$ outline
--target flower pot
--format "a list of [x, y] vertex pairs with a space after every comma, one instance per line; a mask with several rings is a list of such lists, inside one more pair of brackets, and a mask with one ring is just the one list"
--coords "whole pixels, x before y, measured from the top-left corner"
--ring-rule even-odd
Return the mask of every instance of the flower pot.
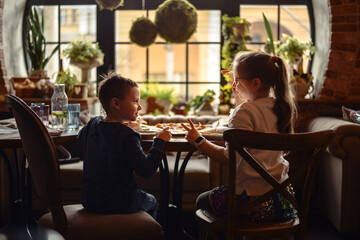
[[82, 83], [87, 83], [88, 81], [88, 73], [90, 69], [103, 65], [104, 56], [102, 53], [101, 55], [88, 59], [88, 61], [82, 61], [71, 59], [70, 60], [70, 64], [71, 64], [80, 68], [81, 68], [82, 72]]
[[32, 78], [48, 78], [47, 70], [41, 69], [32, 69], [34, 70], [30, 70], [29, 73], [29, 77]]
[[140, 102], [142, 109], [139, 113], [141, 115], [146, 114], [153, 113], [154, 110], [157, 109], [162, 113], [164, 114], [168, 114], [171, 105], [171, 101], [168, 99], [159, 99], [152, 97], [149, 98], [151, 99], [141, 99]]
[[301, 98], [299, 99], [305, 98], [306, 95], [312, 93], [314, 89], [312, 84], [310, 83], [292, 83], [292, 84], [296, 98]]
[[94, 57], [88, 59], [88, 61], [84, 61], [72, 59], [70, 59], [70, 64], [71, 64], [78, 67], [82, 69], [89, 69], [103, 65], [103, 62], [104, 56], [102, 53], [101, 55]]
[[245, 35], [245, 24], [243, 23], [235, 23], [233, 26], [233, 31], [235, 38], [243, 38], [241, 37]]

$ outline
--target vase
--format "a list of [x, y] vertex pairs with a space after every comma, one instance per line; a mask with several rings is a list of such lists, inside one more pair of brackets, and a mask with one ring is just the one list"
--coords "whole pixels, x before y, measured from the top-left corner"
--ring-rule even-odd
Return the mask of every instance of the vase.
[[81, 68], [82, 74], [81, 82], [85, 84], [88, 83], [88, 78], [89, 72], [92, 68], [97, 67], [103, 65], [104, 55], [102, 54], [95, 57], [89, 58], [88, 61], [83, 61], [72, 59], [70, 59], [70, 64], [71, 64], [80, 68]]

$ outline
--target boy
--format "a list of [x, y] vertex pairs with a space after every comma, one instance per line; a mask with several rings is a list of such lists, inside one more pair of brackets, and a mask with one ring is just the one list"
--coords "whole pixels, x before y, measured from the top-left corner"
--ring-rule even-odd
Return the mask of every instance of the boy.
[[145, 177], [151, 177], [157, 169], [161, 160], [166, 142], [171, 138], [170, 132], [166, 129], [158, 133], [147, 157], [143, 152], [140, 141], [140, 134], [132, 129], [125, 125], [125, 121], [135, 121], [138, 116], [138, 113], [142, 108], [140, 104], [140, 92], [137, 83], [130, 79], [125, 78], [115, 73], [109, 73], [102, 82], [99, 83], [99, 98], [107, 117], [104, 118], [100, 116], [94, 118], [79, 132], [78, 139], [82, 146], [84, 155], [84, 169], [81, 196], [82, 200], [82, 204], [87, 211], [92, 212], [106, 214], [132, 213], [140, 211], [144, 211], [156, 218], [157, 202], [154, 196], [143, 191], [138, 188], [133, 176], [133, 170], [139, 175]]

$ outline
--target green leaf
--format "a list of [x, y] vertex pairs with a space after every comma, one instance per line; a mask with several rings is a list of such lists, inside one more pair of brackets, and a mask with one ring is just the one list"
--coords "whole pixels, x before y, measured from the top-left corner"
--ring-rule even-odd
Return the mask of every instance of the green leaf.
[[272, 54], [275, 55], [275, 50], [273, 36], [272, 32], [271, 27], [264, 13], [262, 13], [264, 21], [264, 23], [266, 30], [269, 40], [270, 49]]
[[[49, 57], [46, 57], [46, 40], [44, 34], [44, 18], [41, 12], [41, 16], [35, 8], [31, 8], [26, 20], [26, 30], [27, 28], [25, 47], [26, 52], [30, 60], [33, 69], [44, 69], [49, 60], [54, 53], [54, 50]], [[56, 48], [58, 52], [59, 47], [56, 47]]]
[[44, 67], [45, 66], [54, 54], [59, 50], [60, 46], [61, 45], [57, 45], [53, 50], [50, 55], [46, 58], [45, 59], [43, 65], [44, 63]]

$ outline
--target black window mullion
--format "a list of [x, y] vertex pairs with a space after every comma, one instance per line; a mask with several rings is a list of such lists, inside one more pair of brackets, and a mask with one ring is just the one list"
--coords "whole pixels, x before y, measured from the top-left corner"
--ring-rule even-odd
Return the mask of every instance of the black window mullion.
[[58, 53], [59, 68], [60, 70], [60, 65], [61, 61], [60, 63], [61, 55], [61, 44], [60, 46], [61, 40], [61, 9], [60, 5], [57, 5], [58, 11], [58, 42], [59, 46]]
[[277, 40], [280, 40], [280, 24], [281, 26], [280, 21], [280, 11], [281, 13], [280, 9], [281, 7], [279, 4], [277, 10], [278, 15], [277, 24]]
[[100, 11], [99, 7], [97, 5], [97, 18], [96, 22], [97, 28], [97, 37], [96, 41], [98, 42], [100, 47], [104, 53], [104, 64], [97, 68], [97, 81], [99, 81], [101, 75], [106, 74], [109, 70], [113, 70], [115, 66], [115, 24], [114, 11], [110, 11], [104, 10]]
[[186, 90], [185, 96], [185, 100], [188, 101], [189, 99], [189, 45], [186, 41], [185, 48], [185, 61], [186, 59], [185, 68], [185, 77], [186, 85], [185, 90], [186, 88], [185, 92]]

